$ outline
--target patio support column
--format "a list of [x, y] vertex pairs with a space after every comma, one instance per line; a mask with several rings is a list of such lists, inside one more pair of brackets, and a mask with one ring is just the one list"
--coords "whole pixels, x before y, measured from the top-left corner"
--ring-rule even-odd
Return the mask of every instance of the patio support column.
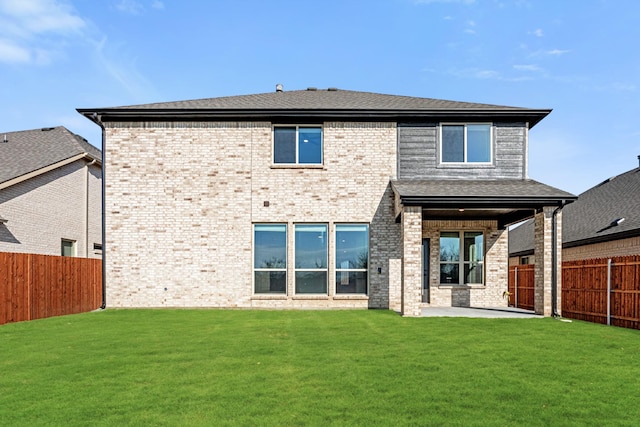
[[422, 298], [421, 292], [422, 280], [422, 259], [421, 255], [422, 233], [422, 208], [419, 206], [405, 206], [402, 215], [402, 236], [403, 240], [402, 267], [402, 288], [401, 297], [402, 315], [406, 317], [418, 317], [422, 314], [420, 306]]
[[[535, 215], [535, 229], [534, 233], [535, 237], [534, 247], [535, 263], [535, 280], [534, 309], [536, 314], [547, 316], [551, 316], [553, 313], [552, 299], [553, 297], [554, 261], [556, 265], [556, 300], [558, 313], [560, 312], [561, 290], [561, 249], [562, 245], [561, 224], [561, 212], [557, 212], [556, 216], [554, 221], [554, 212], [557, 208], [553, 206], [545, 206], [541, 211]], [[555, 251], [553, 250], [554, 244], [554, 224], [556, 227]]]

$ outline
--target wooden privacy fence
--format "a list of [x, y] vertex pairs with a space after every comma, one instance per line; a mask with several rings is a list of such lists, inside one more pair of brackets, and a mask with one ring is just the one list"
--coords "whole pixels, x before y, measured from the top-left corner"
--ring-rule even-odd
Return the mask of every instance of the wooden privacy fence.
[[[562, 262], [562, 313], [563, 317], [630, 328], [640, 329], [640, 255]], [[533, 310], [534, 292], [533, 284], [535, 274], [533, 265], [519, 265], [509, 267], [509, 305]]]
[[630, 328], [640, 329], [640, 256], [626, 256], [607, 259], [598, 259], [564, 262], [562, 272], [562, 315], [566, 317]]
[[0, 252], [0, 324], [92, 311], [100, 307], [102, 299], [102, 261], [98, 259], [64, 257], [44, 255]]

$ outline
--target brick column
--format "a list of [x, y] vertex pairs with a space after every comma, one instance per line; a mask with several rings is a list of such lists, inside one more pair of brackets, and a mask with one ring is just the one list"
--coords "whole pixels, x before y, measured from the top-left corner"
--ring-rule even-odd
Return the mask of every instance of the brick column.
[[556, 255], [557, 253], [556, 262], [557, 275], [556, 280], [557, 291], [556, 298], [557, 304], [556, 306], [558, 315], [562, 316], [562, 216], [562, 209], [556, 213]]
[[[553, 258], [553, 213], [557, 207], [548, 206], [543, 208], [542, 212], [536, 214], [535, 219], [535, 240], [534, 244], [535, 266], [535, 284], [534, 307], [536, 314], [540, 314], [546, 316], [552, 316]], [[560, 311], [561, 293], [561, 244], [562, 239], [561, 234], [561, 212], [556, 215], [557, 236], [556, 245], [556, 257], [557, 275], [556, 279], [557, 287], [557, 307], [559, 313]]]
[[402, 264], [402, 315], [408, 317], [419, 317], [421, 314], [420, 303], [421, 305], [422, 267], [421, 251], [422, 237], [422, 208], [419, 206], [405, 206], [402, 215], [402, 237], [403, 241]]

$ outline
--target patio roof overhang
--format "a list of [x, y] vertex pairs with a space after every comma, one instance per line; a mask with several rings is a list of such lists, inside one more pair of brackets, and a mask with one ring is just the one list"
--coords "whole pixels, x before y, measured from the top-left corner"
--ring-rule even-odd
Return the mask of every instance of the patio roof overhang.
[[396, 180], [391, 183], [396, 199], [396, 219], [401, 214], [403, 206], [421, 206], [423, 210], [423, 219], [482, 220], [486, 219], [497, 220], [500, 228], [504, 227], [531, 217], [545, 206], [563, 206], [576, 200], [578, 196], [532, 180], [465, 180]]

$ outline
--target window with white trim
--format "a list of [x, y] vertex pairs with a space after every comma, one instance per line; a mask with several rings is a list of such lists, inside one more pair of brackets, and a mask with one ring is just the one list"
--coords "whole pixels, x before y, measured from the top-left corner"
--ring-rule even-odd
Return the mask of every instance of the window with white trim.
[[254, 224], [254, 294], [286, 294], [287, 272], [287, 241], [286, 224]]
[[492, 163], [492, 126], [489, 124], [442, 124], [441, 128], [440, 143], [441, 163]]
[[484, 236], [483, 232], [477, 231], [457, 231], [449, 232], [440, 232], [440, 252], [439, 257], [440, 279], [440, 284], [451, 284], [455, 285], [470, 284], [484, 284]]
[[323, 162], [323, 134], [321, 126], [275, 126], [273, 129], [273, 164], [312, 164], [321, 165]]
[[65, 239], [61, 239], [61, 256], [75, 257], [76, 255], [76, 242], [75, 240]]
[[368, 272], [369, 242], [369, 227], [365, 224], [341, 224], [335, 226], [335, 252], [336, 274], [336, 294], [367, 294]]
[[328, 264], [327, 258], [328, 250], [328, 226], [325, 224], [295, 224], [295, 294], [327, 294]]

